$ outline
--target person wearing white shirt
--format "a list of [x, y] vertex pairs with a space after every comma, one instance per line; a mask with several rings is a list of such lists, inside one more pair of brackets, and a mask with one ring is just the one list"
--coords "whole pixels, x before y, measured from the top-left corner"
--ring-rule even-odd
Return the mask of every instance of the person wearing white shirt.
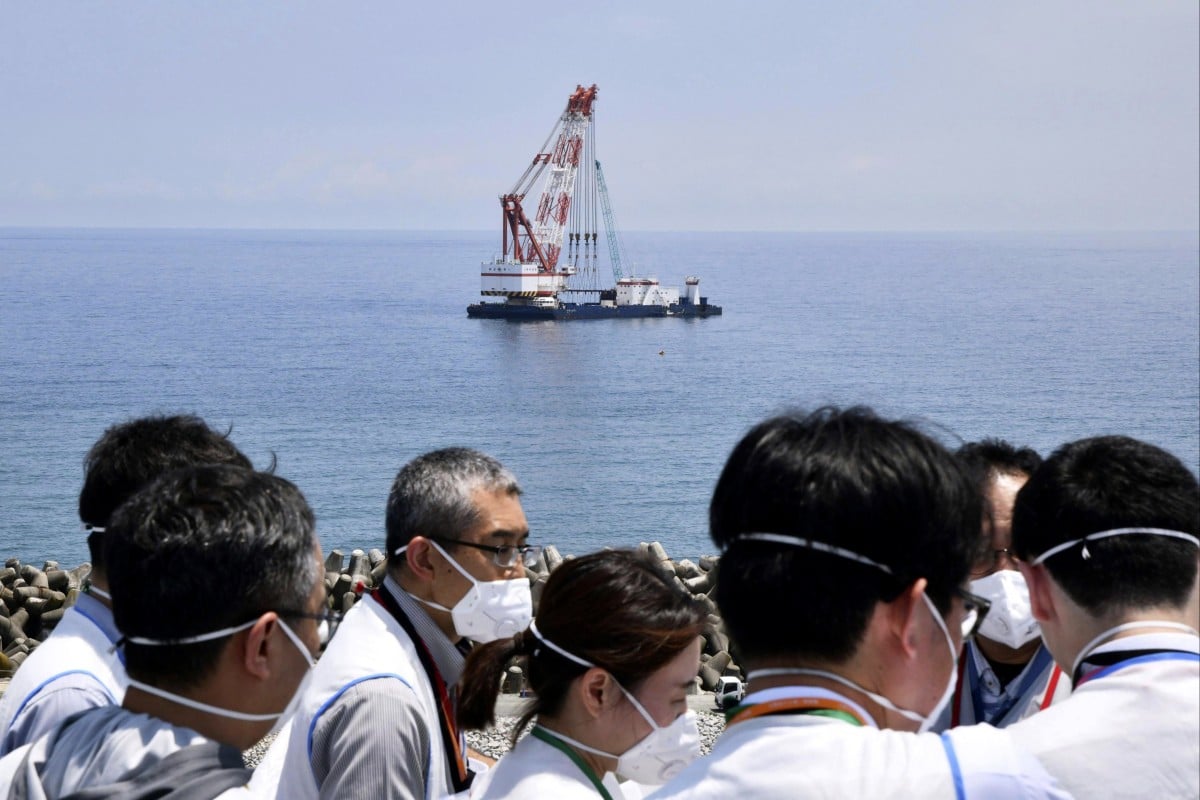
[[980, 491], [983, 502], [983, 533], [987, 543], [970, 570], [971, 591], [989, 601], [990, 609], [977, 636], [968, 641], [958, 662], [958, 684], [950, 703], [932, 729], [939, 732], [955, 727], [983, 722], [1002, 728], [1040, 711], [1070, 695], [1071, 683], [1041, 641], [1039, 628], [1031, 612], [1028, 592], [1012, 551], [1012, 514], [1017, 493], [1043, 459], [1031, 448], [1018, 448], [1003, 440], [987, 439], [963, 445], [954, 453]]
[[240, 753], [261, 739], [288, 711], [298, 688], [309, 673], [321, 640], [319, 622], [326, 619], [322, 560], [311, 510], [297, 488], [282, 478], [237, 466], [210, 465], [171, 472], [137, 493], [114, 514], [104, 542], [113, 581], [113, 610], [126, 654], [129, 683], [122, 705], [97, 707], [71, 716], [42, 737], [0, 759], [0, 796], [40, 799], [120, 797], [126, 800], [207, 800], [238, 789], [244, 795], [250, 776]]
[[950, 698], [962, 641], [974, 634], [988, 607], [965, 590], [969, 568], [980, 546], [980, 497], [956, 460], [944, 447], [909, 424], [885, 420], [865, 408], [825, 408], [805, 416], [790, 413], [755, 426], [733, 449], [714, 490], [709, 513], [711, 539], [722, 551], [715, 601], [748, 676], [750, 693], [727, 713], [727, 725], [710, 755], [690, 765], [651, 798], [786, 798], [809, 797], [904, 798], [1009, 798], [1064, 797], [1036, 760], [1016, 750], [1001, 732], [987, 727], [967, 728], [958, 738], [916, 733], [927, 730]]
[[706, 618], [702, 607], [649, 557], [621, 549], [590, 554], [564, 562], [552, 573], [544, 588], [536, 620], [512, 637], [478, 647], [470, 654], [461, 686], [459, 720], [467, 729], [482, 729], [493, 724], [496, 699], [504, 667], [513, 656], [525, 656], [533, 702], [514, 729], [514, 740], [535, 719], [532, 731], [472, 786], [471, 798], [614, 800], [641, 796], [642, 786], [659, 786], [700, 754], [700, 740], [694, 713], [688, 710], [687, 699], [699, 666], [701, 634]]
[[68, 717], [91, 708], [122, 703], [127, 682], [122, 652], [114, 646], [119, 636], [112, 617], [108, 571], [104, 548], [105, 530], [114, 511], [136, 491], [170, 470], [200, 464], [234, 464], [250, 468], [251, 462], [225, 436], [213, 430], [201, 419], [192, 415], [148, 416], [109, 427], [90, 449], [84, 460], [85, 477], [78, 501], [79, 516], [86, 534], [92, 567], [84, 594], [67, 610], [53, 632], [18, 669], [0, 703], [0, 756], [39, 738]]
[[465, 793], [487, 765], [472, 757], [455, 718], [459, 677], [472, 642], [485, 643], [523, 631], [532, 617], [531, 589], [524, 568], [536, 562], [541, 548], [527, 543], [530, 530], [520, 500], [521, 489], [514, 475], [494, 458], [473, 449], [452, 447], [421, 454], [399, 470], [389, 494], [386, 516], [388, 571], [384, 582], [349, 610], [323, 655], [293, 719], [267, 751], [251, 785], [261, 796], [292, 800], [347, 797], [428, 800]]
[[1081, 797], [1195, 798], [1200, 795], [1200, 605], [1200, 487], [1194, 474], [1172, 455], [1152, 445], [1128, 437], [1110, 436], [1081, 440], [1061, 447], [1038, 469], [1018, 495], [1014, 512], [1013, 541], [1046, 645], [1076, 684], [1071, 698], [1005, 730], [1018, 746], [1035, 754], [1064, 787]]

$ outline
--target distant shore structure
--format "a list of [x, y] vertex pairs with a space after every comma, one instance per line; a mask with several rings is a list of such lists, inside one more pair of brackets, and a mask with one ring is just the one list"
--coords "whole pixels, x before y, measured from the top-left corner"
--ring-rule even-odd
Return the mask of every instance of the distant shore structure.
[[[483, 301], [467, 306], [468, 317], [517, 320], [552, 320], [663, 317], [704, 317], [720, 315], [723, 309], [699, 294], [699, 277], [686, 276], [684, 289], [661, 286], [656, 277], [627, 274], [624, 252], [601, 165], [595, 154], [594, 115], [597, 85], [577, 86], [547, 139], [512, 189], [499, 197], [502, 209], [502, 254], [481, 264], [481, 296], [503, 298], [499, 301]], [[612, 282], [607, 282], [608, 269], [601, 270], [600, 221], [604, 224]], [[540, 182], [539, 202], [531, 220], [522, 203]]]

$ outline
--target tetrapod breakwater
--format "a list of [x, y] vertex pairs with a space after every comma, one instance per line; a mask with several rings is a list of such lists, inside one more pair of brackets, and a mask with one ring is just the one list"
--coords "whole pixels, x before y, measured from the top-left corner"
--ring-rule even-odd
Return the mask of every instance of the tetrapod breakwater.
[[[85, 586], [92, 567], [87, 562], [71, 569], [62, 569], [57, 561], [46, 561], [40, 567], [9, 558], [0, 572], [0, 678], [10, 677], [51, 632]], [[672, 560], [659, 542], [640, 543], [637, 547], [657, 564], [663, 575], [695, 598], [709, 615], [697, 680], [697, 690], [714, 691], [722, 675], [744, 678], [732, 652], [727, 635], [713, 599], [719, 574], [719, 559], [714, 556]], [[342, 549], [332, 549], [325, 558], [325, 581], [328, 608], [345, 613], [366, 593], [382, 583], [387, 570], [387, 559], [379, 549], [352, 549], [348, 557]], [[568, 558], [551, 545], [545, 548], [534, 566], [525, 569], [531, 585], [535, 614], [548, 576]], [[515, 663], [510, 665], [503, 686], [506, 693], [519, 693], [523, 683], [521, 667]]]

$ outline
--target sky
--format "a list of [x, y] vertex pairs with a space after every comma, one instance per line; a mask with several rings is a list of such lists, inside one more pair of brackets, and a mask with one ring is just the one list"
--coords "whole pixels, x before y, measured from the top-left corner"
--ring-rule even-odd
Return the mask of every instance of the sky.
[[598, 84], [596, 143], [619, 221], [630, 231], [1195, 230], [1200, 224], [1200, 8], [1196, 0], [1010, 0], [1003, 2], [682, 1], [597, 3], [214, 0], [86, 2], [0, 0], [0, 226], [485, 230], [500, 226], [498, 195], [511, 188], [550, 131], [576, 84]]

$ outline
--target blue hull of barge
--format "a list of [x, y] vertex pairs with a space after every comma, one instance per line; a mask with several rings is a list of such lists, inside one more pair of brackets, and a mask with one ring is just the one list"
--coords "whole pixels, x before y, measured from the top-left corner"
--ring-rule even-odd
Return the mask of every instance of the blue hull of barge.
[[698, 305], [684, 303], [667, 306], [603, 306], [598, 303], [561, 303], [555, 308], [541, 308], [530, 306], [501, 303], [476, 303], [468, 306], [467, 313], [469, 318], [492, 319], [502, 319], [516, 321], [574, 320], [674, 317], [692, 318], [722, 315], [722, 307], [705, 303]]

